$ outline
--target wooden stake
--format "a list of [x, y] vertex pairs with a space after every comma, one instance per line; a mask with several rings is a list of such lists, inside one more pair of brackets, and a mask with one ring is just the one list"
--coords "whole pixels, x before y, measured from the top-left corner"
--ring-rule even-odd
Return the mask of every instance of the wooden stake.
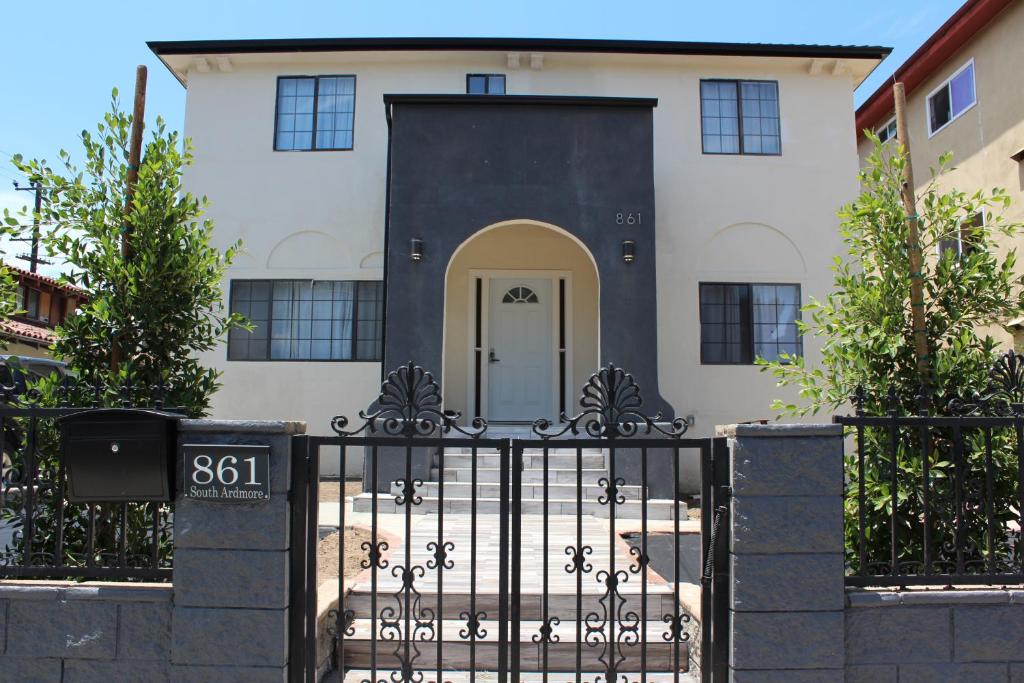
[[895, 82], [893, 88], [898, 142], [906, 155], [901, 192], [903, 205], [907, 216], [908, 238], [908, 253], [911, 271], [910, 293], [911, 305], [911, 317], [918, 377], [923, 386], [929, 385], [931, 377], [931, 364], [925, 317], [922, 267], [923, 263], [919, 234], [920, 222], [916, 207], [915, 188], [911, 159], [910, 138], [906, 120], [906, 96], [903, 82]]
[[[125, 262], [131, 261], [133, 254], [131, 243], [131, 233], [127, 220], [133, 210], [134, 189], [138, 179], [139, 168], [141, 161], [141, 151], [144, 127], [145, 102], [148, 71], [145, 65], [137, 66], [129, 151], [128, 167], [125, 192], [124, 223], [122, 233], [121, 247], [122, 257]], [[121, 359], [125, 355], [120, 340], [115, 339], [112, 350], [111, 371], [117, 372]]]

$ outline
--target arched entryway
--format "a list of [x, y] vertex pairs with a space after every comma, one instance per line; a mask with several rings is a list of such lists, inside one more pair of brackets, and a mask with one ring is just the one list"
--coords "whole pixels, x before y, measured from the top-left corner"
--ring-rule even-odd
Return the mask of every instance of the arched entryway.
[[574, 237], [555, 226], [527, 219], [499, 223], [482, 229], [461, 244], [453, 254], [446, 269], [443, 358], [443, 381], [446, 407], [470, 416], [480, 415], [495, 423], [528, 423], [539, 417], [553, 418], [570, 408], [580, 385], [599, 366], [599, 278], [592, 254]]

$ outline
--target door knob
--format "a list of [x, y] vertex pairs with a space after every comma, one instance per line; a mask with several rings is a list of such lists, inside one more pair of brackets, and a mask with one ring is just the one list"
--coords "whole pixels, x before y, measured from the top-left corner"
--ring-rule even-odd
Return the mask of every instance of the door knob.
[[494, 349], [490, 349], [488, 359], [490, 363], [500, 362], [500, 359], [495, 356], [495, 352]]

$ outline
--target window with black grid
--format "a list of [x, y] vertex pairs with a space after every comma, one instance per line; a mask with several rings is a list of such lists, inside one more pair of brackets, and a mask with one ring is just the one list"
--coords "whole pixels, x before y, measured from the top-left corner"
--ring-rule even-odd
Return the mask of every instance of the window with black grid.
[[506, 91], [506, 77], [502, 74], [467, 74], [467, 94], [505, 95]]
[[778, 83], [771, 81], [716, 80], [702, 80], [700, 84], [702, 125], [702, 150], [707, 154], [781, 155], [781, 135], [778, 90]]
[[752, 364], [757, 357], [775, 361], [783, 354], [794, 356], [802, 355], [802, 342], [798, 326], [800, 302], [800, 285], [791, 284], [702, 283], [699, 287], [701, 335], [701, 363], [706, 364]]
[[254, 326], [253, 331], [233, 330], [229, 338], [228, 360], [342, 361], [353, 360], [380, 361], [383, 316], [382, 283], [374, 281], [246, 280], [234, 280], [231, 287], [230, 310], [248, 317]]
[[275, 126], [275, 151], [348, 150], [353, 148], [354, 111], [355, 103], [355, 76], [312, 76], [308, 77], [282, 77], [278, 78], [277, 111]]

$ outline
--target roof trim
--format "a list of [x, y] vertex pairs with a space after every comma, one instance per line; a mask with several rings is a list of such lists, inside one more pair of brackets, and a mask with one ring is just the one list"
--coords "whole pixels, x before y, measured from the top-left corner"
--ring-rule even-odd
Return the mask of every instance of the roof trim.
[[655, 108], [658, 104], [658, 98], [610, 97], [534, 95], [426, 94], [384, 94], [383, 99], [386, 106], [396, 104], [463, 104], [486, 105], [539, 105]]
[[894, 107], [892, 83], [903, 81], [908, 96], [981, 30], [998, 14], [1014, 0], [968, 0], [900, 66], [895, 71], [857, 110], [855, 119], [856, 133], [859, 138], [865, 128], [873, 128], [890, 115]]
[[884, 59], [891, 51], [891, 47], [873, 46], [708, 42], [543, 38], [450, 37], [396, 37], [392, 38], [333, 38], [149, 41], [147, 45], [158, 56], [205, 54], [360, 51], [533, 51], [686, 55], [725, 55], [748, 56]]

